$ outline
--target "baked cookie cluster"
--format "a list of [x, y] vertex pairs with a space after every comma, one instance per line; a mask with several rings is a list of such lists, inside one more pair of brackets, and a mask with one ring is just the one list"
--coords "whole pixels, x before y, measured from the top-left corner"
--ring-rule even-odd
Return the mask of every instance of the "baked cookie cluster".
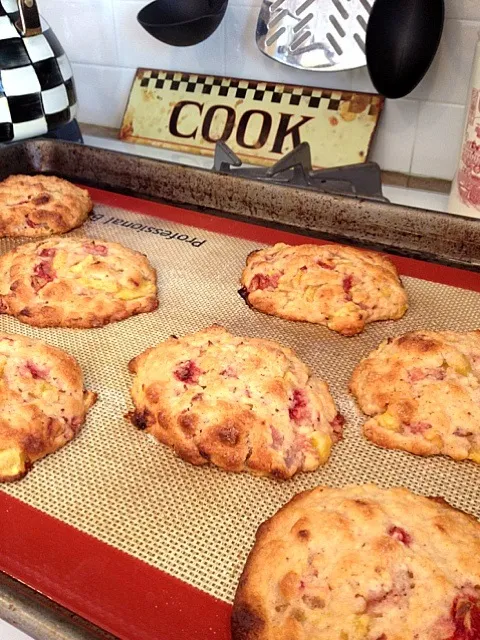
[[137, 314], [152, 311], [158, 307], [156, 273], [144, 255], [116, 243], [80, 238], [55, 237], [37, 242], [23, 244], [0, 257], [0, 312], [14, 316], [24, 323], [40, 327], [57, 327], [90, 328], [125, 319]]
[[321, 487], [299, 494], [259, 528], [254, 546], [249, 556], [238, 586], [232, 616], [232, 639], [237, 640], [477, 640], [480, 636], [480, 523], [474, 518], [450, 507], [444, 500], [418, 496], [405, 489], [383, 489], [372, 485], [337, 488]]
[[[418, 497], [405, 489], [385, 490], [371, 485], [334, 488], [321, 487], [298, 495], [260, 527], [239, 583], [232, 613], [232, 640], [480, 640], [480, 522], [449, 506], [443, 499]], [[480, 332], [416, 331], [387, 340], [357, 365], [349, 386], [362, 411], [370, 417], [364, 425], [364, 435], [377, 445], [423, 455], [445, 454], [456, 460], [480, 461]], [[251, 253], [241, 279], [241, 294], [250, 306], [281, 318], [319, 323], [346, 336], [361, 332], [369, 321], [401, 318], [409, 304], [393, 264], [377, 254], [344, 247], [304, 245], [295, 248], [282, 244]]]
[[[38, 327], [93, 328], [156, 309], [158, 305], [155, 271], [145, 256], [119, 244], [83, 238], [53, 237], [19, 246], [0, 257], [0, 312], [14, 316], [24, 323]], [[35, 461], [57, 450], [76, 436], [85, 420], [87, 411], [95, 402], [96, 394], [84, 391], [82, 373], [76, 360], [63, 351], [39, 341], [19, 335], [0, 333], [0, 482], [17, 480], [24, 476]], [[87, 191], [55, 177], [39, 176], [13, 176], [0, 183], [0, 236], [47, 236], [66, 232], [82, 224], [92, 209], [92, 202]]]
[[135, 376], [131, 391], [135, 409], [128, 417], [136, 427], [153, 435], [161, 442], [171, 447], [183, 459], [195, 465], [211, 463], [228, 471], [248, 471], [255, 474], [287, 479], [299, 471], [313, 471], [328, 461], [333, 444], [342, 437], [343, 417], [339, 415], [326, 383], [313, 375], [307, 365], [301, 362], [292, 350], [270, 340], [234, 336], [220, 326], [212, 326], [202, 331], [179, 338], [173, 337], [140, 355], [130, 362], [129, 369]]
[[241, 279], [242, 287], [239, 292], [250, 306], [264, 313], [295, 321], [304, 321], [323, 325], [343, 335], [350, 336], [362, 332], [367, 324], [375, 321], [401, 318], [408, 308], [407, 297], [394, 264], [386, 257], [377, 253], [333, 244], [327, 245], [309, 245], [289, 246], [285, 244], [277, 244], [271, 247], [253, 252], [248, 257]]
[[400, 449], [423, 456], [442, 454], [457, 460], [470, 460], [480, 464], [480, 331], [462, 332], [445, 331], [441, 332], [417, 331], [385, 341], [358, 365], [351, 380], [350, 389], [355, 396], [362, 411], [370, 417], [364, 425], [364, 434], [370, 441], [387, 448]]
[[37, 238], [57, 234], [62, 234], [82, 225], [87, 219], [93, 208], [93, 203], [87, 190], [76, 186], [65, 180], [52, 176], [37, 175], [33, 176], [21, 175], [13, 175], [0, 182], [0, 237], [33, 237]]
[[18, 335], [0, 332], [0, 482], [17, 480], [25, 475], [35, 461], [59, 449], [76, 436], [85, 420], [87, 412], [96, 400], [96, 393], [84, 390], [83, 374], [75, 359], [63, 351], [37, 340]]
[[[297, 495], [260, 528], [237, 589], [232, 616], [232, 640], [480, 640], [480, 523], [440, 499], [420, 497], [406, 490], [353, 485], [341, 488], [320, 487]], [[344, 421], [328, 388], [290, 348], [268, 339], [236, 336], [217, 324], [182, 337], [172, 336], [140, 354], [129, 363], [133, 409], [127, 417], [136, 428], [154, 436], [188, 463], [286, 480], [301, 472], [312, 472], [328, 462], [335, 444], [343, 437]], [[0, 184], [0, 236], [56, 236], [24, 244], [0, 256], [0, 312], [36, 327], [93, 328], [157, 309], [156, 272], [144, 255], [116, 243], [58, 236], [84, 223], [93, 205], [88, 192], [55, 177], [12, 176]], [[480, 464], [480, 331], [461, 332], [423, 330], [388, 339], [356, 366], [349, 387], [367, 418], [364, 435], [377, 445], [423, 455], [441, 454]], [[393, 262], [381, 254], [338, 245], [276, 245], [250, 253], [241, 277], [241, 295], [252, 308], [288, 321], [302, 321], [322, 325], [346, 337], [360, 334], [370, 322], [400, 319], [408, 309], [408, 299]], [[77, 435], [97, 395], [84, 389], [82, 370], [74, 358], [59, 349], [23, 336], [0, 332], [0, 482], [20, 479], [35, 461], [59, 449]]]

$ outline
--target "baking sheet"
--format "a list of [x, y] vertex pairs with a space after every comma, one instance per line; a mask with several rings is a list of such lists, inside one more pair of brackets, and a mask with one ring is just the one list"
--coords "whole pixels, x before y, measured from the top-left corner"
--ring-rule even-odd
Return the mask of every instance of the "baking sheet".
[[[73, 234], [118, 241], [147, 254], [158, 271], [160, 306], [158, 311], [95, 330], [37, 329], [0, 315], [0, 329], [40, 338], [70, 352], [81, 364], [88, 388], [100, 394], [78, 439], [37, 464], [21, 482], [1, 487], [7, 493], [227, 602], [232, 600], [236, 584], [258, 526], [297, 492], [321, 484], [340, 486], [350, 482], [375, 482], [383, 486], [404, 485], [419, 493], [444, 496], [453, 505], [480, 516], [479, 467], [469, 462], [460, 463], [441, 457], [423, 459], [403, 452], [382, 450], [364, 440], [359, 432], [363, 420], [346, 390], [354, 365], [384, 338], [418, 328], [466, 330], [476, 328], [480, 311], [480, 294], [411, 278], [403, 278], [410, 297], [410, 310], [402, 321], [371, 324], [363, 335], [347, 339], [318, 326], [283, 321], [250, 310], [236, 292], [246, 254], [262, 245], [98, 204], [94, 220]], [[132, 427], [122, 416], [131, 408], [128, 391], [131, 380], [126, 364], [133, 356], [171, 335], [191, 332], [217, 321], [234, 333], [275, 339], [295, 349], [314, 371], [328, 381], [338, 406], [347, 419], [344, 441], [336, 446], [329, 465], [311, 474], [302, 474], [287, 482], [231, 474], [212, 468], [195, 468], [176, 458], [170, 450]], [[1, 240], [0, 252], [12, 248], [14, 241]]]

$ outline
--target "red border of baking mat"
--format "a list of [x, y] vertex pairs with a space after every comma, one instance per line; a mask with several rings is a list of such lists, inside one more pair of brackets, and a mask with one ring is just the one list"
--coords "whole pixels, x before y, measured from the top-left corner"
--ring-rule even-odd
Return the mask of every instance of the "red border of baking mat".
[[[231, 606], [163, 572], [0, 491], [0, 570], [23, 582], [56, 602], [124, 640], [229, 640]], [[206, 230], [268, 243], [281, 242], [300, 244], [307, 241], [320, 244], [324, 241], [246, 223], [90, 188], [94, 202], [126, 209]], [[480, 291], [480, 274], [401, 257], [392, 256], [402, 274], [473, 290]]]
[[[136, 212], [174, 222], [192, 226], [197, 228], [267, 244], [273, 244], [279, 242], [295, 245], [307, 243], [318, 244], [327, 244], [327, 241], [262, 226], [198, 212], [171, 205], [161, 204], [131, 196], [117, 194], [93, 188], [88, 188], [95, 202]], [[457, 268], [389, 254], [389, 258], [395, 263], [401, 275], [405, 275], [443, 284], [480, 292], [480, 273]]]
[[98, 626], [124, 640], [229, 640], [231, 606], [63, 522], [0, 491], [0, 569]]

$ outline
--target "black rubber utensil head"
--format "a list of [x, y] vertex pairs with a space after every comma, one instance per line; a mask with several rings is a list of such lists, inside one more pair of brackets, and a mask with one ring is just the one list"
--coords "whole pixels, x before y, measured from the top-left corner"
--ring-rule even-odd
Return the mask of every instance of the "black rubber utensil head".
[[389, 98], [400, 98], [410, 93], [420, 82], [428, 70], [436, 54], [442, 35], [444, 20], [444, 0], [376, 0], [372, 10], [367, 28], [366, 41], [366, 51], [367, 65], [372, 82], [379, 93]]
[[220, 24], [226, 12], [228, 0], [154, 0], [138, 13], [137, 20], [146, 31], [155, 38], [167, 44], [174, 46], [190, 46], [195, 45], [205, 40], [213, 34]]

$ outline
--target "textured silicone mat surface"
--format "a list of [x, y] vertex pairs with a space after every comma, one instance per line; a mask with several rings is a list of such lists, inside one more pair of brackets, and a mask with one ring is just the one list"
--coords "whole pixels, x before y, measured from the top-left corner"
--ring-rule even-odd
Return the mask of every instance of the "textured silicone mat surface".
[[[297, 492], [322, 484], [340, 486], [350, 483], [374, 482], [384, 486], [402, 485], [424, 495], [441, 495], [457, 507], [480, 516], [480, 466], [439, 457], [421, 458], [403, 452], [382, 450], [364, 440], [359, 431], [363, 420], [346, 388], [354, 365], [384, 338], [419, 328], [467, 330], [477, 328], [480, 315], [480, 294], [411, 278], [403, 278], [410, 297], [410, 310], [402, 321], [371, 324], [363, 335], [347, 339], [318, 326], [284, 321], [250, 310], [236, 292], [246, 255], [260, 244], [99, 205], [94, 220], [76, 234], [120, 242], [147, 254], [158, 272], [160, 303], [158, 311], [94, 330], [34, 329], [6, 316], [0, 316], [1, 330], [37, 337], [68, 351], [77, 358], [85, 373], [86, 387], [100, 394], [78, 439], [37, 464], [24, 480], [12, 485], [3, 485], [1, 490], [221, 599], [230, 602], [257, 527]], [[193, 332], [215, 322], [240, 335], [271, 338], [290, 346], [328, 383], [340, 409], [347, 419], [344, 441], [337, 445], [327, 466], [312, 474], [302, 474], [287, 483], [228, 473], [209, 467], [196, 468], [178, 460], [170, 450], [132, 427], [122, 416], [130, 409], [128, 360], [172, 334]], [[11, 248], [13, 241], [0, 241], [0, 252]]]

